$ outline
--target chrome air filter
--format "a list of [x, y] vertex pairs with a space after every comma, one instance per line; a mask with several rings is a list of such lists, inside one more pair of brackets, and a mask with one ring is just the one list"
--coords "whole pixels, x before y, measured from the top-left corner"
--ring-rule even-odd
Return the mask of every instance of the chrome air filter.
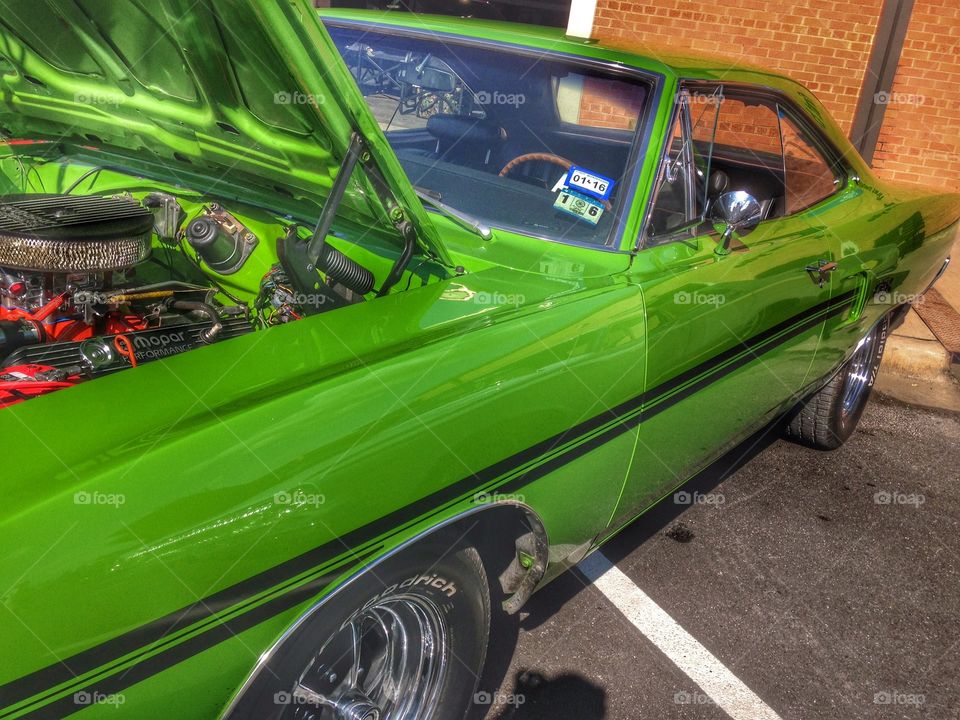
[[71, 273], [99, 272], [133, 267], [149, 257], [154, 216], [133, 198], [37, 194], [0, 196], [0, 267], [38, 272]]

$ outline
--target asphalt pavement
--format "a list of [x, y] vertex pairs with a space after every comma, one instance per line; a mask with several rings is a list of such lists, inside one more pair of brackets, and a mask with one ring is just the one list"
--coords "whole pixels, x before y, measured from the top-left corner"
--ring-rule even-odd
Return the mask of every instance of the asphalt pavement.
[[[678, 503], [667, 499], [603, 548], [603, 553], [635, 586], [637, 595], [667, 614], [777, 717], [787, 720], [854, 720], [862, 718], [960, 719], [960, 414], [917, 408], [875, 396], [865, 412], [859, 430], [843, 448], [827, 454], [786, 443], [770, 433], [756, 437], [684, 487]], [[583, 573], [572, 570], [538, 593], [527, 605], [513, 662], [488, 717], [492, 720], [629, 720], [731, 717], [718, 693], [704, 690], [691, 676], [703, 678], [715, 670], [690, 671], [690, 661], [646, 634]], [[739, 712], [749, 720], [752, 710]]]

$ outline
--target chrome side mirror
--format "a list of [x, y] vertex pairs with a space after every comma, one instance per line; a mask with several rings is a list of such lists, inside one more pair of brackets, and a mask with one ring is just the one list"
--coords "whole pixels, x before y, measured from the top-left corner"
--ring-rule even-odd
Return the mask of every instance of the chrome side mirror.
[[725, 192], [715, 200], [711, 213], [715, 219], [725, 223], [726, 227], [722, 235], [720, 244], [717, 248], [718, 254], [727, 254], [730, 250], [730, 245], [734, 232], [741, 235], [746, 234], [757, 226], [762, 218], [762, 209], [760, 204], [749, 192], [741, 191]]

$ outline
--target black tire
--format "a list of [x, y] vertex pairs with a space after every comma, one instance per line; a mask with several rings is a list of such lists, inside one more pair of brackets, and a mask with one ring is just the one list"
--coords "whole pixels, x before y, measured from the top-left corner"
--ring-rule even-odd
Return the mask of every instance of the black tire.
[[[481, 558], [473, 548], [452, 549], [449, 545], [416, 547], [360, 576], [308, 615], [288, 635], [252, 677], [248, 687], [226, 718], [230, 720], [393, 720], [460, 720], [473, 708], [475, 690], [484, 665], [491, 625], [490, 595]], [[394, 650], [402, 645], [391, 633], [406, 626], [409, 652], [391, 654], [389, 647], [392, 638]], [[362, 669], [351, 683], [354, 654], [350, 648], [357, 649]], [[407, 671], [405, 675], [390, 673], [391, 659]], [[399, 690], [412, 677], [416, 690], [405, 693]], [[316, 695], [297, 690], [300, 681]], [[355, 628], [359, 630], [360, 642], [353, 642]]]
[[832, 450], [841, 446], [854, 432], [869, 398], [881, 361], [886, 341], [888, 323], [884, 317], [863, 339], [853, 354], [826, 385], [803, 402], [789, 419], [785, 429], [785, 436], [794, 441], [820, 450]]

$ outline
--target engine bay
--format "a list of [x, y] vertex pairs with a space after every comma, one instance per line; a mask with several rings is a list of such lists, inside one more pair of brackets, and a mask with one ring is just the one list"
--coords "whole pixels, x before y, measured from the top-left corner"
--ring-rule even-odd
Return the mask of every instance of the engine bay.
[[285, 218], [266, 218], [273, 237], [262, 236], [218, 203], [191, 196], [184, 201], [167, 192], [84, 194], [40, 193], [0, 195], [0, 407], [7, 407], [137, 366], [375, 297], [375, 273], [327, 243], [310, 273], [318, 279], [308, 288], [294, 279], [304, 276], [304, 268], [289, 266], [296, 259], [289, 249], [302, 246], [305, 228]]

